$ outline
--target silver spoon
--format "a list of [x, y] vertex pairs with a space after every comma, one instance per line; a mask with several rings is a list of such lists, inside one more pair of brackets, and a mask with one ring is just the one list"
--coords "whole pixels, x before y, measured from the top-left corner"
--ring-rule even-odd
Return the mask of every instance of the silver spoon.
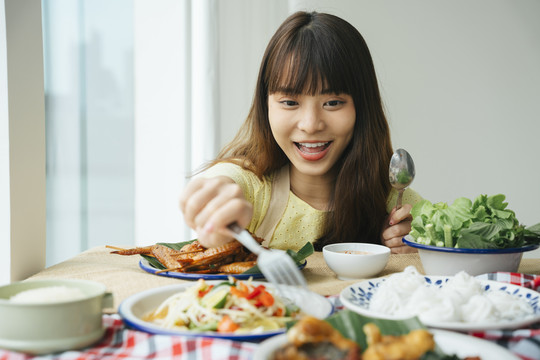
[[397, 149], [390, 160], [389, 171], [389, 179], [391, 186], [398, 190], [398, 195], [396, 207], [398, 210], [402, 205], [402, 198], [405, 188], [411, 184], [415, 176], [415, 166], [412, 158], [406, 150], [402, 149]]

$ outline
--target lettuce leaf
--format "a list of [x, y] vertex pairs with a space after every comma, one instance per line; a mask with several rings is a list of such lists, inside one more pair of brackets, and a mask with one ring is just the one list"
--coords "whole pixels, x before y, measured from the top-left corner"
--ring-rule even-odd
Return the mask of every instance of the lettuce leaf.
[[540, 243], [540, 223], [528, 228], [520, 224], [516, 217], [515, 212], [507, 208], [508, 204], [505, 200], [505, 195], [499, 194], [490, 196], [482, 194], [473, 201], [463, 197], [457, 199], [450, 205], [444, 202], [432, 204], [429, 200], [423, 200], [415, 205], [410, 212], [413, 218], [410, 235], [418, 243], [429, 245], [464, 248], [489, 249], [511, 248]]

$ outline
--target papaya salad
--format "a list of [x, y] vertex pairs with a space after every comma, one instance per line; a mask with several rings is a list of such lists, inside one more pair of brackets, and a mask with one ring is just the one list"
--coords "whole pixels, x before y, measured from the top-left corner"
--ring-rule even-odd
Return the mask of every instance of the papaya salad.
[[284, 328], [287, 322], [297, 319], [301, 316], [299, 307], [286, 301], [275, 294], [273, 290], [261, 283], [252, 283], [251, 279], [242, 282], [230, 276], [228, 281], [211, 284], [200, 278], [195, 285], [169, 297], [157, 308], [142, 319], [164, 328], [174, 330], [187, 330], [197, 332], [216, 331], [220, 333], [260, 333]]

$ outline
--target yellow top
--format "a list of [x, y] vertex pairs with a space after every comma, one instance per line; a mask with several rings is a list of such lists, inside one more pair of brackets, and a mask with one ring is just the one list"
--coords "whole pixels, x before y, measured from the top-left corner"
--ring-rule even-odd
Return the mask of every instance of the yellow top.
[[[291, 192], [289, 192], [289, 200], [283, 215], [276, 228], [268, 245], [273, 248], [298, 250], [308, 242], [313, 242], [322, 236], [323, 232], [322, 224], [325, 211], [315, 209]], [[262, 181], [250, 171], [244, 169], [237, 165], [230, 163], [218, 163], [201, 175], [205, 177], [226, 176], [230, 178], [240, 186], [246, 199], [253, 204], [253, 216], [251, 222], [247, 228], [252, 234], [258, 228], [265, 216], [270, 202], [272, 187], [272, 178], [268, 176], [264, 177]], [[403, 203], [414, 204], [422, 199], [418, 193], [408, 187], [403, 194]], [[396, 204], [398, 192], [392, 188], [387, 204], [388, 214]]]

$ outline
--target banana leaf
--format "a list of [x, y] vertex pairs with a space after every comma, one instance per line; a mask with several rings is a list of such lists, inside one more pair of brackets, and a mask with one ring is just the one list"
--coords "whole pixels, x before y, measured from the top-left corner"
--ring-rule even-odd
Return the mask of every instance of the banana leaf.
[[[312, 254], [313, 254], [314, 250], [313, 243], [308, 242], [297, 252], [290, 250], [286, 251], [288, 255], [292, 257], [296, 264], [300, 266], [304, 263], [306, 258]], [[184, 246], [191, 243], [197, 239], [193, 239], [188, 241], [176, 243], [158, 243], [159, 245], [163, 245], [176, 250], [180, 250]], [[150, 256], [144, 255], [140, 255], [144, 258], [154, 267], [161, 270], [166, 268], [155, 258]], [[257, 265], [254, 266], [243, 273], [244, 274], [256, 274], [261, 273]]]
[[[288, 249], [286, 252], [295, 262], [298, 266], [302, 265], [307, 257], [313, 254], [314, 250], [313, 243], [307, 242], [297, 253], [292, 250]], [[256, 264], [255, 266], [251, 268], [244, 272], [244, 274], [253, 274], [261, 272]]]

